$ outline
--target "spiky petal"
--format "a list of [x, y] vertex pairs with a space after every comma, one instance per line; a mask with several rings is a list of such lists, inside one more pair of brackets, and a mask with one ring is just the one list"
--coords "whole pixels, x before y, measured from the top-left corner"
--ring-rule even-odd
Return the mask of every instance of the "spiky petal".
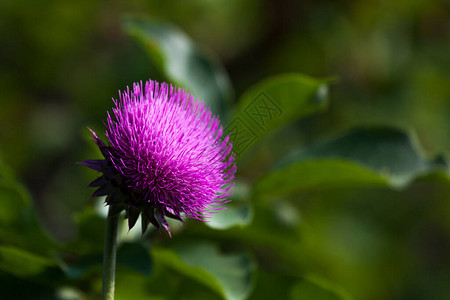
[[142, 215], [142, 230], [146, 230], [149, 223], [156, 227], [160, 225], [169, 231], [165, 217], [181, 220], [186, 217], [204, 220], [212, 213], [222, 209], [232, 191], [234, 175], [236, 170], [234, 154], [230, 151], [232, 147], [228, 137], [223, 138], [223, 130], [217, 117], [213, 115], [203, 102], [196, 101], [193, 96], [181, 89], [149, 80], [143, 89], [142, 83], [133, 85], [133, 89], [119, 94], [119, 99], [114, 101], [113, 113], [107, 115], [106, 132], [110, 145], [106, 146], [96, 133], [92, 131], [95, 142], [106, 159], [102, 161], [89, 160], [81, 163], [95, 170], [103, 172], [103, 176], [92, 182], [90, 186], [100, 186], [93, 196], [108, 194], [106, 204], [125, 208], [130, 228], [134, 226], [139, 215]]

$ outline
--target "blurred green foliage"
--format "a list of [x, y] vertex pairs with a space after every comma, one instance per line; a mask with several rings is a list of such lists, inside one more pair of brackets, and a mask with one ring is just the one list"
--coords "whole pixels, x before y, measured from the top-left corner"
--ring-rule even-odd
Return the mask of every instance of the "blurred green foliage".
[[236, 190], [229, 208], [205, 224], [195, 221], [172, 224], [173, 238], [154, 230], [141, 237], [138, 229], [121, 228], [119, 240], [116, 299], [450, 299], [450, 185], [446, 161], [450, 148], [450, 8], [446, 0], [360, 1], [155, 0], [115, 1], [5, 1], [0, 2], [0, 177], [0, 299], [98, 299], [101, 292], [101, 262], [105, 225], [103, 203], [92, 199], [86, 186], [96, 175], [74, 163], [89, 158], [100, 157], [86, 127], [102, 132], [102, 123], [119, 89], [148, 78], [174, 82], [192, 91], [220, 114], [225, 127], [229, 130], [239, 156]]

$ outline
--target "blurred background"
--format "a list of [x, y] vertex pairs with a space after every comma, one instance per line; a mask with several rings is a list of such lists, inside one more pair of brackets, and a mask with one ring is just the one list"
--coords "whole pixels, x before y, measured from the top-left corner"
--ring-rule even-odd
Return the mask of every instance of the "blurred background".
[[[122, 25], [124, 16], [140, 16], [168, 22], [186, 33], [199, 48], [212, 55], [222, 64], [231, 81], [230, 100], [235, 103], [246, 89], [267, 77], [282, 73], [302, 73], [319, 78], [335, 76], [339, 79], [330, 85], [328, 110], [297, 122], [292, 130], [279, 135], [281, 140], [290, 140], [295, 146], [306, 146], [361, 125], [390, 125], [412, 131], [421, 145], [420, 153], [430, 157], [440, 154], [448, 156], [450, 148], [450, 8], [446, 0], [290, 1], [225, 0], [153, 1], [44, 1], [3, 0], [0, 4], [0, 157], [2, 172], [25, 185], [43, 228], [59, 244], [67, 244], [79, 239], [80, 231], [76, 219], [86, 208], [96, 206], [86, 186], [94, 177], [94, 173], [74, 162], [100, 156], [90, 138], [87, 126], [102, 132], [102, 122], [119, 92], [134, 82], [148, 79], [167, 80], [167, 76], [139, 43], [125, 32]], [[338, 285], [355, 299], [450, 299], [450, 186], [446, 180], [411, 185], [401, 192], [386, 188], [316, 189], [305, 192], [293, 204], [287, 200], [274, 209], [281, 214], [295, 211], [294, 220], [305, 220], [308, 233], [296, 232], [296, 239], [305, 234], [308, 242], [297, 253], [302, 274], [314, 273]], [[253, 251], [262, 271], [251, 294], [254, 299], [275, 299], [263, 288], [270, 281], [275, 291], [284, 289], [288, 281], [280, 275], [276, 281], [267, 276], [280, 270], [269, 261], [275, 254], [256, 244], [244, 249]], [[268, 159], [263, 151], [251, 165], [265, 165]], [[87, 281], [77, 289], [89, 295], [90, 285]], [[230, 235], [223, 233], [218, 241], [234, 242]], [[250, 180], [261, 172], [257, 168], [248, 175]], [[294, 289], [290, 297], [296, 298]]]

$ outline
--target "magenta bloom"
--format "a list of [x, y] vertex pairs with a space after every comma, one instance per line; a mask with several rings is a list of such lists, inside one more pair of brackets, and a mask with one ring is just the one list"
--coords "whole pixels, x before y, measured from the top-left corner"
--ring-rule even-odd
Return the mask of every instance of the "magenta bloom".
[[150, 80], [145, 83], [145, 88], [140, 84], [133, 84], [133, 89], [119, 94], [119, 100], [114, 100], [113, 115], [107, 114], [106, 133], [110, 143], [107, 147], [93, 131], [94, 139], [105, 158], [104, 160], [88, 160], [81, 163], [104, 174], [89, 185], [99, 187], [94, 193], [93, 197], [107, 195], [106, 204], [112, 206], [109, 213], [116, 214], [125, 209], [131, 230], [141, 213], [143, 233], [150, 223], [159, 228], [161, 224], [170, 234], [165, 217], [181, 220], [186, 217], [204, 220], [212, 213], [223, 208], [223, 204], [228, 202], [227, 197], [231, 195], [234, 176], [236, 169], [234, 155], [231, 151], [232, 146], [228, 137], [222, 138], [223, 130], [217, 116], [213, 116], [210, 110], [184, 90]]

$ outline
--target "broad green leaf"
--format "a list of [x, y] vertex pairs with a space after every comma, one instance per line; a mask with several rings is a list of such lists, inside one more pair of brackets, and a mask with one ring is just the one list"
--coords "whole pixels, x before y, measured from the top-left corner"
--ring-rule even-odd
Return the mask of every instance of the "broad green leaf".
[[300, 161], [281, 169], [268, 174], [258, 181], [255, 185], [254, 189], [257, 194], [265, 197], [294, 194], [306, 190], [310, 189], [350, 187], [380, 187], [387, 186], [387, 182], [383, 177], [372, 171], [352, 162], [336, 159], [311, 159], [313, 160]]
[[188, 89], [195, 97], [205, 102], [217, 114], [222, 114], [227, 110], [232, 93], [230, 81], [227, 74], [216, 58], [210, 53], [205, 51], [194, 44], [186, 34], [176, 27], [170, 24], [155, 21], [138, 19], [131, 18], [124, 21], [124, 27], [127, 33], [139, 41], [157, 64], [170, 81]]
[[310, 299], [319, 300], [348, 300], [352, 299], [342, 288], [336, 285], [317, 277], [309, 277], [311, 278], [306, 278], [300, 281], [292, 288], [290, 300], [312, 300]]
[[400, 129], [387, 127], [371, 127], [367, 128], [357, 128], [336, 139], [306, 148], [295, 151], [285, 159], [284, 164], [294, 161], [302, 161], [310, 159], [325, 158], [335, 158], [353, 162], [377, 173], [388, 180], [391, 185], [395, 187], [402, 187], [406, 185], [417, 176], [425, 174], [437, 168], [446, 169], [446, 164], [441, 157], [431, 160], [425, 157], [420, 151], [420, 147], [414, 136]]
[[227, 128], [233, 143], [233, 151], [240, 157], [272, 131], [300, 118], [319, 111], [325, 108], [327, 104], [327, 93], [329, 80], [322, 80], [316, 79], [299, 74], [286, 74], [269, 78], [257, 84], [244, 93], [240, 99], [232, 119]]
[[[155, 292], [150, 284], [150, 280], [147, 276], [134, 272], [130, 272], [129, 270], [125, 270], [118, 268], [116, 271], [116, 276], [115, 299], [130, 299], [137, 300], [154, 299], [156, 300], [171, 299], [167, 297], [168, 293], [160, 295], [159, 296], [154, 294]], [[168, 281], [172, 278], [166, 278], [169, 280], [164, 283], [160, 284], [161, 288], [165, 286], [168, 292], [173, 287], [170, 281]]]
[[414, 179], [414, 183], [417, 182], [427, 183], [428, 182], [448, 184], [450, 180], [449, 174], [445, 168], [436, 168], [438, 169], [431, 170], [427, 173], [420, 175], [416, 178]]
[[218, 249], [212, 245], [207, 243], [191, 243], [173, 247], [172, 250], [157, 248], [152, 249], [154, 260], [166, 265], [181, 273], [202, 283], [208, 286], [221, 295], [226, 299], [231, 300], [245, 299], [249, 294], [253, 286], [255, 265], [252, 259], [248, 256], [244, 254], [233, 254], [227, 255], [220, 253]]
[[157, 261], [155, 261], [155, 269], [151, 276], [145, 276], [139, 273], [132, 272], [128, 269], [120, 268], [116, 269], [116, 286], [115, 295], [117, 299], [131, 299], [135, 300], [160, 299], [191, 299], [195, 300], [200, 299], [206, 299], [210, 300], [221, 299], [221, 296], [206, 287], [201, 283], [182, 274], [163, 266]]
[[205, 224], [210, 228], [224, 230], [236, 226], [244, 226], [248, 225], [251, 221], [253, 216], [253, 208], [248, 204], [238, 207], [234, 207], [228, 206], [227, 209], [219, 211], [219, 212], [212, 215]]
[[336, 187], [383, 187], [402, 188], [416, 178], [430, 172], [446, 168], [445, 162], [441, 159], [430, 160], [421, 155], [411, 136], [401, 130], [389, 128], [363, 128], [353, 130], [342, 137], [326, 142], [296, 151], [286, 157], [278, 169], [260, 179], [255, 185], [255, 192], [261, 195], [271, 196], [293, 194], [306, 189]]

